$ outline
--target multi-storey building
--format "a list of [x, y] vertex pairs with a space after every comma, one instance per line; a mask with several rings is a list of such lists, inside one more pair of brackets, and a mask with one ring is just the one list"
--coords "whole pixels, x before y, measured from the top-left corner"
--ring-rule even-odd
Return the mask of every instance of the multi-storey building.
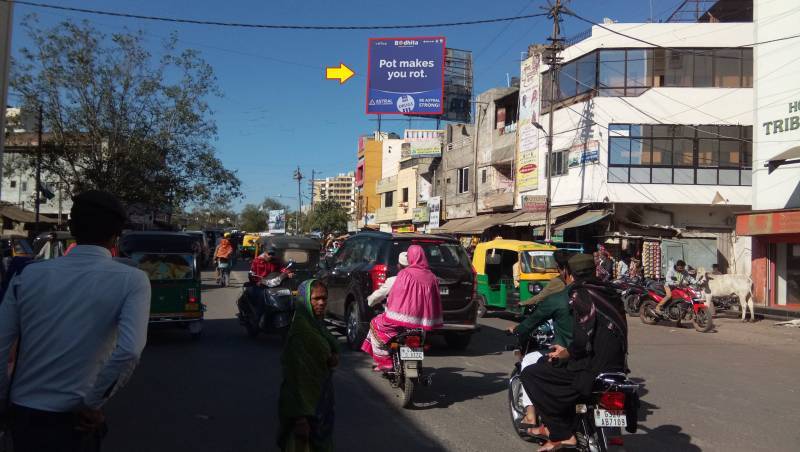
[[376, 185], [382, 176], [383, 140], [398, 138], [396, 134], [376, 132], [374, 134], [360, 137], [358, 144], [358, 158], [355, 175], [356, 198], [355, 217], [358, 228], [371, 224], [375, 224], [375, 213], [381, 204], [381, 200], [376, 190]]
[[797, 40], [780, 39], [794, 34], [800, 17], [797, 0], [755, 0], [754, 5], [754, 34], [746, 37], [754, 43], [754, 98], [749, 105], [736, 106], [736, 109], [755, 109], [753, 156], [753, 211], [737, 216], [737, 234], [752, 236], [752, 279], [756, 304], [787, 312], [800, 310], [800, 166], [800, 75], [797, 68]]
[[330, 177], [313, 181], [313, 203], [325, 200], [335, 200], [352, 215], [355, 211], [355, 199], [356, 195], [355, 188], [355, 176], [354, 172], [340, 174], [334, 177]]
[[[547, 170], [551, 173], [552, 206], [559, 209], [561, 218], [554, 218], [555, 237], [583, 243], [588, 249], [603, 243], [621, 253], [643, 257], [654, 276], [662, 275], [671, 262], [684, 257], [692, 266], [709, 268], [714, 263], [731, 272], [750, 273], [749, 240], [734, 235], [735, 212], [750, 209], [752, 192], [753, 78], [753, 22], [727, 22], [718, 17], [715, 23], [609, 23], [593, 26], [587, 37], [562, 50], [553, 105], [553, 152], [548, 163], [547, 137], [551, 71], [544, 63], [540, 48], [533, 47], [522, 66], [516, 173], [517, 208], [547, 196]], [[670, 243], [657, 252], [646, 242]], [[533, 228], [533, 236], [543, 236], [544, 227]], [[544, 226], [543, 219], [530, 225]]]

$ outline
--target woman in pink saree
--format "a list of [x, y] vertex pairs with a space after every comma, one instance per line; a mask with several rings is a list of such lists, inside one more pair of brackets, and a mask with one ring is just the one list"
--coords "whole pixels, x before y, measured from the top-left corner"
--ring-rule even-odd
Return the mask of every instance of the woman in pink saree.
[[430, 270], [423, 248], [417, 245], [411, 245], [407, 252], [409, 266], [399, 272], [396, 280], [390, 291], [385, 312], [372, 319], [368, 335], [362, 346], [362, 350], [370, 354], [376, 364], [375, 371], [390, 370], [392, 366], [387, 344], [392, 338], [406, 329], [420, 328], [428, 332], [442, 325], [442, 309], [437, 277]]

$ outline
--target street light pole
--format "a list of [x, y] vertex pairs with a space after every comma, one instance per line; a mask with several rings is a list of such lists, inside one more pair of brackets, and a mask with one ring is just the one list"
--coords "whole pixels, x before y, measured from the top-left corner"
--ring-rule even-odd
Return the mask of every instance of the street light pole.
[[38, 110], [38, 132], [37, 149], [35, 185], [35, 228], [34, 232], [38, 235], [40, 228], [39, 221], [40, 223], [41, 181], [42, 151], [43, 121], [43, 106], [39, 103]]
[[302, 210], [302, 187], [301, 183], [304, 178], [300, 170], [299, 165], [294, 173], [293, 178], [297, 181], [298, 185], [298, 210], [296, 220], [296, 234], [299, 235], [300, 233], [300, 218]]
[[562, 9], [561, 0], [555, 0], [555, 4], [550, 10], [549, 16], [553, 18], [553, 30], [550, 44], [547, 54], [550, 77], [550, 93], [548, 107], [548, 120], [549, 124], [547, 136], [546, 179], [546, 191], [545, 240], [548, 243], [552, 242], [552, 200], [551, 187], [552, 165], [554, 109], [554, 105], [558, 92], [557, 87], [558, 79], [557, 75], [560, 58], [557, 53], [561, 50], [560, 25], [560, 13]]

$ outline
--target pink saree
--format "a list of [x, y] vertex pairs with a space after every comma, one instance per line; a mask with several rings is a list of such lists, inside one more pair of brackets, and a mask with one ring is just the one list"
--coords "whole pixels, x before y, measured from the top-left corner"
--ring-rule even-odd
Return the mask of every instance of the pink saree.
[[370, 354], [380, 369], [390, 369], [392, 364], [387, 345], [390, 340], [405, 329], [420, 328], [426, 331], [430, 331], [442, 325], [442, 309], [437, 278], [430, 270], [423, 249], [417, 245], [411, 245], [408, 250], [409, 266], [399, 272], [396, 280], [389, 294], [385, 312], [375, 317], [370, 323], [370, 330], [362, 346], [363, 351]]

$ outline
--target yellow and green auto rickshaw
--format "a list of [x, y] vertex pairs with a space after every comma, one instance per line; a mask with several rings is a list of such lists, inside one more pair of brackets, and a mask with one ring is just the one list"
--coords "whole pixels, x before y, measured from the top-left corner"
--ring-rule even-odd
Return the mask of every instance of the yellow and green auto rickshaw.
[[[559, 276], [553, 254], [556, 248], [552, 246], [532, 242], [513, 240], [498, 239], [493, 241], [478, 243], [473, 254], [473, 266], [477, 274], [477, 289], [479, 308], [479, 315], [483, 316], [489, 310], [502, 310], [515, 313], [521, 313], [519, 302], [528, 299], [539, 293], [553, 277]], [[519, 263], [519, 275], [518, 288], [514, 280], [514, 267]]]
[[150, 312], [150, 324], [181, 326], [188, 329], [193, 338], [198, 337], [202, 330], [202, 323], [205, 308], [201, 301], [201, 277], [197, 251], [192, 237], [184, 233], [147, 231], [149, 232], [128, 232], [123, 235], [119, 245], [121, 257], [129, 259], [129, 263], [136, 266], [147, 274], [150, 280], [152, 290]]
[[246, 257], [253, 258], [257, 256], [258, 243], [261, 236], [260, 234], [247, 233], [243, 236], [242, 240], [241, 249], [241, 256]]

